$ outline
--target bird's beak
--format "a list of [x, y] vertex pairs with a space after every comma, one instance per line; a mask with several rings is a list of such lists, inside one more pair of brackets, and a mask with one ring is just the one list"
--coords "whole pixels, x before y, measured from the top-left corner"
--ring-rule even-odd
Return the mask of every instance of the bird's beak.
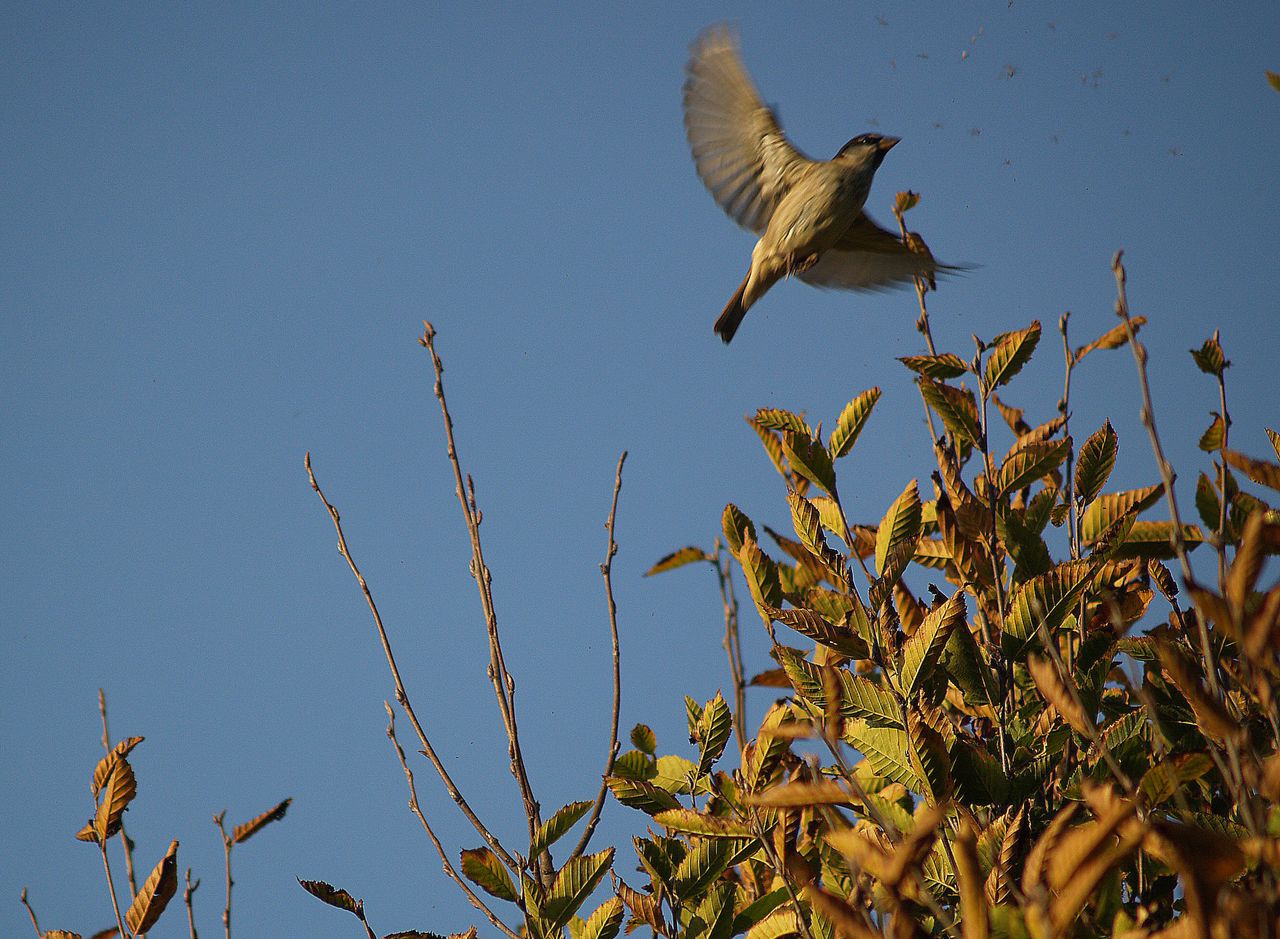
[[900, 138], [890, 136], [886, 136], [881, 138], [878, 144], [878, 149], [882, 152], [887, 152], [900, 142]]

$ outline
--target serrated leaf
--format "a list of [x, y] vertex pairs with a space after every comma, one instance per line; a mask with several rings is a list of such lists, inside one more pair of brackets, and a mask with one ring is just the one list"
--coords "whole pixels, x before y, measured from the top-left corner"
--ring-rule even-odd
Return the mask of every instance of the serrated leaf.
[[127, 926], [135, 935], [149, 931], [157, 921], [176, 892], [177, 882], [177, 850], [180, 842], [173, 840], [165, 855], [152, 871], [135, 896], [125, 916]]
[[867, 421], [873, 408], [881, 396], [881, 389], [877, 386], [863, 392], [850, 401], [841, 412], [831, 433], [828, 444], [828, 452], [832, 460], [845, 456], [851, 450]]
[[920, 781], [909, 759], [909, 741], [905, 731], [897, 728], [873, 727], [862, 721], [848, 721], [845, 727], [845, 739], [863, 754], [878, 775], [899, 783], [915, 792], [923, 792]]
[[1191, 355], [1201, 371], [1214, 376], [1219, 376], [1225, 368], [1229, 367], [1230, 363], [1225, 357], [1224, 351], [1216, 335], [1206, 340], [1199, 349], [1190, 350]]
[[821, 644], [851, 658], [866, 658], [870, 654], [865, 642], [848, 628], [835, 625], [814, 611], [796, 608], [796, 609], [776, 609], [768, 611], [772, 619]]
[[299, 878], [298, 882], [302, 888], [315, 897], [325, 903], [336, 908], [345, 910], [363, 919], [363, 904], [346, 891], [322, 881], [313, 881], [305, 880]]
[[1005, 630], [1001, 643], [1006, 658], [1018, 659], [1036, 634], [1042, 620], [1051, 636], [1072, 609], [1082, 590], [1088, 585], [1094, 570], [1093, 562], [1074, 561], [1061, 564], [1045, 574], [1035, 577], [1019, 586], [1011, 598], [1005, 621]]
[[942, 380], [959, 377], [968, 371], [968, 365], [954, 353], [944, 353], [936, 355], [919, 355], [899, 357], [898, 361], [917, 374], [930, 378]]
[[877, 530], [875, 559], [876, 571], [883, 574], [886, 561], [893, 549], [902, 544], [909, 542], [913, 547], [919, 536], [921, 524], [921, 505], [917, 481], [912, 479], [893, 503], [885, 514]]
[[611, 847], [601, 852], [570, 859], [558, 873], [547, 895], [542, 911], [543, 918], [554, 930], [563, 927], [597, 887], [607, 872], [613, 860], [615, 850]]
[[819, 779], [821, 780], [800, 780], [778, 784], [758, 793], [750, 793], [744, 796], [744, 801], [750, 805], [775, 808], [793, 808], [823, 805], [853, 805], [851, 794], [834, 780]]
[[[1115, 349], [1127, 343], [1128, 335], [1125, 323], [1121, 323], [1106, 332], [1096, 340], [1088, 345], [1077, 348], [1074, 354], [1074, 360], [1078, 363], [1084, 356], [1093, 351], [1101, 349]], [[1130, 318], [1129, 322], [1135, 335], [1146, 322], [1144, 315]]]
[[785, 431], [781, 433], [783, 451], [792, 470], [800, 476], [821, 488], [829, 495], [835, 497], [836, 479], [831, 457], [827, 450], [807, 433]]
[[1280, 465], [1267, 461], [1255, 459], [1237, 451], [1227, 449], [1223, 452], [1227, 463], [1239, 470], [1256, 483], [1280, 491]]
[[750, 828], [732, 818], [705, 814], [689, 809], [677, 808], [660, 812], [653, 817], [656, 822], [672, 831], [712, 838], [752, 838], [753, 834]]
[[696, 896], [725, 871], [734, 853], [734, 842], [721, 839], [702, 839], [693, 845], [673, 875], [673, 892], [682, 900]]
[[575, 939], [615, 939], [621, 927], [624, 916], [624, 905], [621, 899], [615, 896], [607, 900], [595, 910], [583, 925]]
[[812, 437], [812, 432], [808, 425], [802, 417], [784, 409], [770, 408], [759, 408], [754, 416], [754, 420], [763, 427], [776, 431], [788, 431]]
[[247, 822], [235, 827], [232, 834], [232, 843], [237, 844], [246, 841], [268, 824], [283, 818], [291, 804], [292, 798], [287, 798], [275, 806]]
[[656, 735], [650, 727], [641, 723], [635, 725], [630, 734], [630, 739], [637, 750], [652, 756], [656, 750]]
[[961, 442], [970, 445], [976, 445], [981, 437], [981, 428], [977, 406], [972, 393], [954, 386], [922, 377], [918, 383], [925, 400], [940, 416], [948, 432]]
[[1009, 797], [1009, 779], [997, 759], [983, 749], [969, 744], [962, 738], [958, 736], [949, 753], [951, 775], [955, 785], [957, 797], [967, 803], [975, 805], [1005, 805]]
[[782, 592], [776, 565], [761, 549], [753, 538], [745, 538], [737, 554], [753, 600], [762, 611], [781, 606]]
[[1072, 439], [1068, 437], [1057, 441], [1046, 440], [1030, 444], [1018, 450], [1007, 459], [999, 469], [997, 491], [1002, 495], [1017, 491], [1054, 471], [1066, 458], [1071, 451]]
[[927, 614], [922, 624], [903, 646], [898, 674], [898, 681], [904, 695], [909, 701], [920, 688], [940, 659], [953, 630], [959, 626], [964, 627], [966, 612], [965, 597], [963, 591], [957, 591], [952, 597]]
[[94, 835], [99, 843], [104, 842], [119, 830], [123, 813], [137, 793], [136, 779], [127, 758], [121, 756], [113, 760], [100, 793], [101, 798], [93, 822]]
[[464, 875], [488, 893], [500, 899], [515, 902], [517, 898], [517, 892], [508, 872], [494, 852], [485, 846], [474, 849], [466, 849], [461, 852], [461, 868]]
[[1108, 419], [1100, 429], [1090, 436], [1080, 448], [1075, 473], [1074, 483], [1077, 498], [1087, 507], [1099, 496], [1114, 466], [1118, 450], [1118, 437]]
[[653, 778], [653, 783], [672, 793], [691, 791], [693, 780], [698, 775], [697, 764], [681, 756], [670, 754], [657, 758], [657, 773]]
[[1143, 488], [1108, 494], [1097, 497], [1085, 512], [1081, 520], [1080, 537], [1083, 542], [1088, 543], [1098, 540], [1112, 525], [1128, 514], [1136, 515], [1147, 509], [1159, 499], [1163, 492], [1162, 486], [1157, 484]]
[[613, 762], [613, 774], [626, 779], [649, 780], [656, 774], [656, 767], [655, 762], [651, 755], [639, 750], [629, 750], [619, 755]]
[[657, 561], [643, 576], [647, 577], [679, 568], [694, 563], [705, 561], [714, 561], [714, 557], [699, 547], [693, 546], [686, 546], [666, 555]]
[[1019, 372], [1031, 357], [1040, 339], [1042, 326], [1038, 320], [1034, 320], [1027, 329], [1008, 333], [999, 338], [987, 361], [984, 373], [984, 388], [991, 390], [1006, 384]]
[[701, 715], [699, 736], [700, 754], [697, 770], [697, 776], [705, 775], [722, 755], [732, 731], [732, 715], [730, 709], [721, 692], [717, 691], [715, 697], [708, 702]]
[[1154, 807], [1172, 798], [1180, 786], [1199, 778], [1214, 768], [1212, 761], [1208, 755], [1201, 753], [1184, 753], [1163, 760], [1151, 767], [1143, 776], [1138, 787], [1146, 805]]
[[536, 858], [565, 834], [582, 818], [587, 814], [593, 804], [589, 801], [576, 801], [566, 805], [553, 814], [540, 828], [530, 846], [529, 855], [531, 859]]

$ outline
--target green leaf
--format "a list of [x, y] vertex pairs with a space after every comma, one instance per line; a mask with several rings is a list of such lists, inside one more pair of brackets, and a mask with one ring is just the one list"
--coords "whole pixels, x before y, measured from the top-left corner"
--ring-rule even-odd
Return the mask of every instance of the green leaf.
[[1137, 489], [1103, 495], [1096, 498], [1085, 512], [1081, 521], [1080, 534], [1081, 540], [1086, 543], [1096, 541], [1116, 522], [1129, 513], [1135, 515], [1147, 509], [1159, 499], [1163, 492], [1162, 485], [1155, 485]]
[[1019, 659], [1038, 631], [1038, 625], [1043, 619], [1051, 636], [1072, 609], [1081, 592], [1088, 584], [1093, 575], [1094, 563], [1087, 560], [1062, 563], [1047, 573], [1031, 579], [1018, 587], [1011, 599], [1001, 643], [1004, 653], [1008, 658]]
[[828, 441], [828, 450], [831, 461], [844, 456], [851, 450], [862, 430], [874, 406], [881, 397], [881, 388], [873, 387], [857, 396], [848, 403], [839, 416]]
[[1213, 763], [1208, 755], [1201, 753], [1184, 753], [1161, 761], [1153, 766], [1143, 775], [1139, 788], [1146, 804], [1153, 807], [1171, 798], [1182, 784], [1197, 779], [1213, 769]]
[[1118, 437], [1108, 419], [1103, 427], [1090, 436], [1080, 448], [1074, 479], [1077, 498], [1086, 506], [1090, 505], [1098, 496], [1110, 475], [1116, 460], [1118, 449]]
[[697, 768], [697, 776], [705, 775], [723, 754], [732, 730], [732, 717], [730, 709], [721, 692], [717, 691], [716, 696], [707, 703], [702, 712], [698, 737], [700, 746], [700, 756]]
[[1190, 350], [1192, 357], [1201, 371], [1211, 375], [1218, 376], [1231, 364], [1225, 357], [1224, 351], [1216, 335], [1206, 340], [1199, 349]]
[[782, 591], [775, 562], [766, 555], [753, 538], [746, 538], [737, 554], [754, 602], [763, 610], [779, 607], [782, 601]]
[[637, 750], [652, 756], [656, 750], [656, 735], [650, 727], [641, 723], [637, 723], [630, 733], [630, 739]]
[[643, 576], [651, 576], [701, 561], [714, 561], [714, 557], [702, 549], [695, 546], [687, 546], [671, 553], [658, 560]]
[[764, 894], [740, 911], [734, 918], [731, 929], [732, 935], [737, 935], [759, 923], [775, 910], [790, 899], [790, 894], [787, 887], [780, 887], [770, 892]]
[[600, 883], [612, 863], [614, 852], [612, 847], [598, 853], [574, 858], [568, 861], [558, 873], [549, 891], [542, 911], [543, 917], [553, 929], [562, 928], [576, 912]]
[[665, 811], [653, 816], [656, 822], [672, 831], [712, 838], [751, 838], [754, 834], [746, 825], [728, 817], [708, 815], [688, 809], [679, 808]]
[[818, 512], [821, 525], [825, 529], [843, 540], [845, 536], [844, 531], [844, 520], [839, 506], [833, 499], [823, 496], [815, 496], [808, 500]]
[[952, 597], [927, 614], [922, 624], [903, 646], [898, 673], [899, 684], [905, 697], [910, 700], [919, 689], [941, 657], [953, 630], [959, 627], [965, 628], [966, 607], [963, 591], [957, 591]]
[[795, 911], [789, 908], [776, 910], [759, 921], [748, 930], [744, 939], [786, 939], [786, 937], [801, 935], [805, 926]]
[[997, 476], [999, 494], [1003, 495], [1016, 491], [1051, 473], [1063, 462], [1071, 451], [1072, 439], [1068, 437], [1057, 441], [1047, 440], [1029, 444], [1013, 453], [1002, 465]]
[[1200, 437], [1198, 445], [1201, 450], [1207, 452], [1215, 452], [1223, 447], [1225, 426], [1221, 416], [1216, 412], [1211, 412], [1213, 419], [1209, 426]]
[[842, 669], [840, 673], [842, 698], [841, 703], [841, 714], [847, 720], [863, 719], [871, 725], [902, 727], [901, 712], [892, 693], [871, 680], [852, 674], [848, 669]]
[[671, 793], [660, 787], [644, 780], [626, 778], [619, 776], [608, 776], [605, 781], [615, 798], [622, 804], [639, 810], [651, 815], [673, 808], [678, 808], [680, 804]]
[[693, 781], [699, 775], [697, 764], [681, 756], [669, 754], [657, 758], [657, 774], [653, 779], [654, 784], [672, 793], [690, 793]]
[[722, 839], [702, 839], [693, 845], [674, 873], [672, 880], [673, 893], [682, 900], [697, 896], [725, 871], [734, 853], [735, 843]]
[[1033, 354], [1041, 335], [1041, 323], [1035, 319], [1027, 329], [1008, 333], [997, 338], [994, 348], [987, 361], [984, 373], [984, 387], [989, 391], [1006, 384], [1020, 371]]
[[618, 934], [622, 924], [625, 912], [623, 902], [616, 896], [607, 900], [595, 910], [580, 929], [575, 939], [614, 939]]
[[529, 857], [533, 860], [558, 840], [582, 818], [587, 814], [593, 804], [589, 801], [578, 801], [566, 805], [553, 814], [540, 828], [530, 846]]
[[950, 751], [951, 771], [958, 798], [967, 804], [1004, 806], [1009, 797], [1009, 779], [1001, 767], [998, 759], [985, 750], [970, 744], [958, 736]]
[[836, 479], [831, 457], [827, 450], [807, 433], [784, 431], [782, 435], [783, 451], [793, 471], [818, 486], [831, 496], [835, 497]]
[[757, 541], [755, 528], [750, 519], [735, 505], [731, 503], [726, 505], [722, 517], [722, 530], [731, 552], [736, 556], [745, 540]]
[[788, 431], [807, 436], [812, 436], [812, 432], [808, 425], [802, 417], [786, 410], [773, 408], [762, 408], [757, 410], [754, 420], [762, 426], [771, 430], [784, 432]]
[[[1128, 528], [1122, 541], [1117, 544], [1111, 556], [1116, 559], [1133, 558], [1156, 559], [1167, 559], [1176, 556], [1170, 540], [1174, 529], [1171, 521], [1136, 521]], [[1204, 543], [1205, 537], [1203, 531], [1197, 526], [1184, 524], [1182, 533], [1185, 546], [1189, 551]]]
[[997, 678], [983, 658], [975, 638], [966, 623], [953, 629], [943, 654], [944, 667], [951, 681], [960, 691], [966, 702], [974, 706], [989, 705], [994, 707], [999, 698]]
[[877, 573], [883, 573], [885, 562], [893, 548], [908, 541], [913, 545], [918, 540], [921, 526], [921, 505], [917, 481], [913, 479], [889, 508], [877, 529], [875, 561]]
[[921, 782], [911, 764], [909, 756], [909, 741], [906, 731], [897, 728], [873, 727], [862, 721], [850, 721], [845, 724], [845, 738], [854, 747], [861, 752], [877, 774], [900, 784], [915, 792], [923, 792]]
[[965, 444], [976, 445], [982, 437], [977, 405], [972, 392], [926, 378], [921, 378], [918, 383], [925, 400], [940, 416], [946, 429], [958, 440]]
[[693, 924], [684, 939], [693, 939], [696, 934], [702, 939], [728, 939], [734, 917], [734, 903], [737, 887], [732, 883], [723, 880], [710, 887], [691, 912], [693, 916], [703, 924], [700, 933]]
[[463, 874], [489, 894], [504, 900], [515, 902], [517, 898], [516, 889], [506, 869], [493, 851], [486, 847], [461, 851], [461, 866]]
[[944, 353], [936, 355], [918, 355], [902, 357], [897, 359], [909, 369], [924, 377], [942, 380], [959, 377], [969, 370], [966, 363], [953, 353]]
[[613, 774], [628, 779], [650, 780], [656, 773], [656, 768], [651, 755], [639, 750], [631, 750], [623, 753], [616, 758], [613, 763]]
[[1199, 473], [1194, 501], [1198, 513], [1205, 526], [1212, 529], [1216, 529], [1220, 519], [1220, 501], [1216, 490], [1212, 482], [1204, 472]]

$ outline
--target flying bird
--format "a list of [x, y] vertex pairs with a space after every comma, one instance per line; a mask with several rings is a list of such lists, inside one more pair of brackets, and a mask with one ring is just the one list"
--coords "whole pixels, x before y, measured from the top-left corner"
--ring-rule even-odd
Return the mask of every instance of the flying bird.
[[693, 44], [684, 91], [685, 126], [697, 172], [716, 201], [735, 222], [759, 236], [747, 275], [715, 324], [715, 331], [726, 344], [731, 341], [748, 309], [781, 279], [793, 275], [814, 286], [860, 290], [883, 288], [948, 269], [926, 254], [911, 251], [901, 240], [872, 221], [863, 210], [877, 168], [900, 139], [875, 133], [864, 133], [848, 141], [830, 161], [814, 161], [798, 151], [784, 134], [775, 114], [762, 100], [742, 62], [735, 35], [725, 26], [711, 26]]

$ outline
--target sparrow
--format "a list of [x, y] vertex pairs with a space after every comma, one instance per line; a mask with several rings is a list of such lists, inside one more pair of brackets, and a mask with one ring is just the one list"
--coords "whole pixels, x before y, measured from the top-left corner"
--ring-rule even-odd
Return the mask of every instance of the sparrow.
[[796, 149], [784, 133], [774, 112], [763, 102], [744, 66], [734, 34], [725, 26], [712, 26], [693, 43], [683, 95], [685, 127], [697, 173], [718, 204], [738, 224], [758, 235], [748, 272], [713, 328], [726, 344], [731, 341], [749, 308], [781, 279], [792, 275], [819, 288], [874, 289], [927, 277], [946, 267], [927, 254], [914, 252], [897, 237], [879, 226], [863, 210], [876, 170], [900, 138], [866, 132], [848, 141], [830, 161], [812, 160]]

